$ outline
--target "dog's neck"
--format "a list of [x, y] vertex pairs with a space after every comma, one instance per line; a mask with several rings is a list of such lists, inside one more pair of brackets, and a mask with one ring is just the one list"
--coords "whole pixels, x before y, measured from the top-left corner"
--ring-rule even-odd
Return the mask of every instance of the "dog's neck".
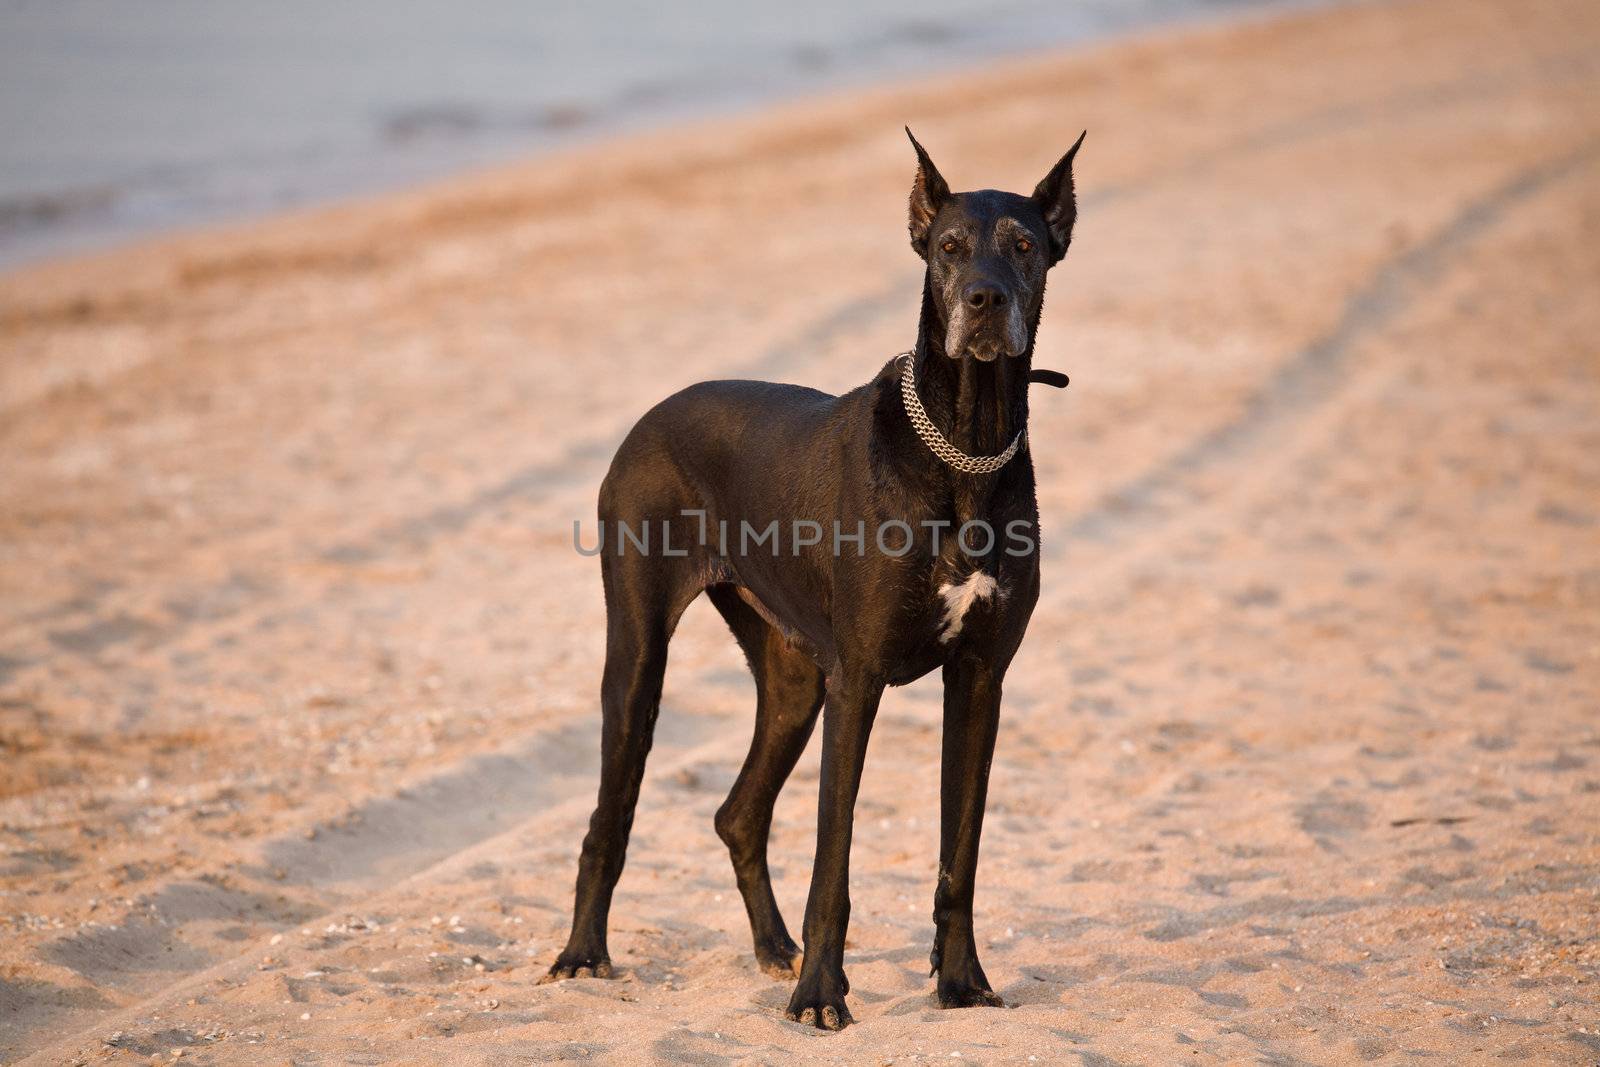
[[1021, 356], [1003, 356], [986, 363], [967, 356], [951, 359], [945, 349], [946, 326], [940, 318], [929, 283], [925, 281], [917, 341], [913, 356], [919, 395], [930, 417], [951, 444], [971, 456], [990, 456], [1004, 451], [1016, 434], [1026, 427], [1028, 412], [1028, 382], [1037, 318], [1028, 324], [1028, 343]]
[[[946, 328], [934, 304], [930, 286], [925, 285], [917, 342], [912, 354], [918, 393], [929, 418], [952, 445], [971, 456], [991, 456], [1003, 452], [1018, 432], [1026, 428], [1028, 413], [1028, 384], [1037, 315], [1029, 323], [1027, 348], [1017, 357], [1002, 356], [987, 363], [968, 357], [950, 359], [945, 350]], [[972, 520], [993, 521], [997, 487], [1028, 469], [1029, 458], [1019, 454], [994, 474], [976, 475], [959, 472], [934, 456], [917, 438], [902, 413], [898, 417], [915, 444], [919, 482], [929, 488], [939, 486], [944, 491], [928, 501], [941, 511], [948, 506], [954, 529]], [[981, 569], [993, 573], [994, 564], [969, 561], [962, 570]], [[944, 555], [953, 555], [955, 541], [945, 541]], [[988, 554], [991, 560], [999, 549], [993, 546]], [[933, 503], [943, 495], [943, 504]]]

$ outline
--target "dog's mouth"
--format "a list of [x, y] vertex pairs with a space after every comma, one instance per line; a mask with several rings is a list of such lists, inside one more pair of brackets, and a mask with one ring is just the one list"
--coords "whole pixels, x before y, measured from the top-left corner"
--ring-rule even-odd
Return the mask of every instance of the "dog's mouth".
[[950, 337], [947, 341], [946, 352], [955, 358], [967, 357], [983, 362], [992, 362], [1001, 358], [1020, 355], [1025, 344], [1025, 339], [1011, 336], [1009, 331], [1002, 328], [983, 326], [963, 336]]
[[1013, 308], [1007, 313], [972, 316], [957, 311], [949, 325], [946, 341], [946, 352], [953, 358], [969, 357], [982, 362], [992, 362], [1002, 357], [1016, 357], [1022, 354], [1027, 344], [1027, 333], [1022, 315]]
[[980, 335], [970, 339], [965, 347], [963, 354], [983, 362], [991, 362], [1001, 357], [1014, 354], [1004, 340], [996, 336]]

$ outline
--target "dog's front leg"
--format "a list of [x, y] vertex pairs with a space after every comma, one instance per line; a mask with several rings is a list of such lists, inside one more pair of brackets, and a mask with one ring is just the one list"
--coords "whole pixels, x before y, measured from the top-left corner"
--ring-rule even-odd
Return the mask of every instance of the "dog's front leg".
[[850, 987], [843, 971], [843, 951], [849, 915], [849, 857], [853, 828], [853, 811], [862, 772], [868, 740], [883, 691], [884, 681], [863, 671], [841, 667], [829, 674], [823, 716], [823, 748], [819, 796], [818, 839], [803, 931], [804, 954], [800, 977], [787, 1010], [788, 1018], [831, 1030], [841, 1029], [852, 1021], [844, 999]]
[[976, 868], [990, 769], [999, 719], [1001, 679], [984, 661], [966, 657], [946, 665], [944, 707], [941, 799], [941, 851], [934, 906], [935, 938], [931, 959], [933, 973], [938, 976], [937, 994], [940, 1007], [1003, 1006], [1003, 1001], [992, 990], [977, 957], [972, 917]]

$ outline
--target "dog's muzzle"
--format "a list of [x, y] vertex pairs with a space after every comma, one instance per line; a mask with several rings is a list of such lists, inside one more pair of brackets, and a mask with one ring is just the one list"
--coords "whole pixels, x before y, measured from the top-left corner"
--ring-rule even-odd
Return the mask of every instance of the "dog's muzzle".
[[991, 362], [1003, 356], [1016, 354], [1000, 337], [985, 333], [970, 338], [961, 353], [983, 362]]
[[952, 358], [970, 357], [988, 363], [1003, 356], [1019, 357], [1026, 347], [1027, 337], [1025, 325], [1019, 306], [1014, 301], [1000, 307], [976, 312], [963, 306], [951, 315], [947, 331], [945, 351]]

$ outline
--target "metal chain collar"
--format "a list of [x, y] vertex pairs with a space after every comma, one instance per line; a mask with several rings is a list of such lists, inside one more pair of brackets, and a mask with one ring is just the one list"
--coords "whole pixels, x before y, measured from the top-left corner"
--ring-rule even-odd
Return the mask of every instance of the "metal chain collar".
[[911, 424], [923, 441], [938, 458], [955, 469], [970, 474], [990, 474], [996, 472], [1015, 456], [1023, 442], [1025, 431], [1019, 431], [1005, 451], [997, 455], [976, 457], [968, 455], [956, 448], [945, 438], [926, 413], [916, 389], [912, 352], [904, 352], [897, 358], [903, 365], [901, 377], [901, 390], [905, 408]]

